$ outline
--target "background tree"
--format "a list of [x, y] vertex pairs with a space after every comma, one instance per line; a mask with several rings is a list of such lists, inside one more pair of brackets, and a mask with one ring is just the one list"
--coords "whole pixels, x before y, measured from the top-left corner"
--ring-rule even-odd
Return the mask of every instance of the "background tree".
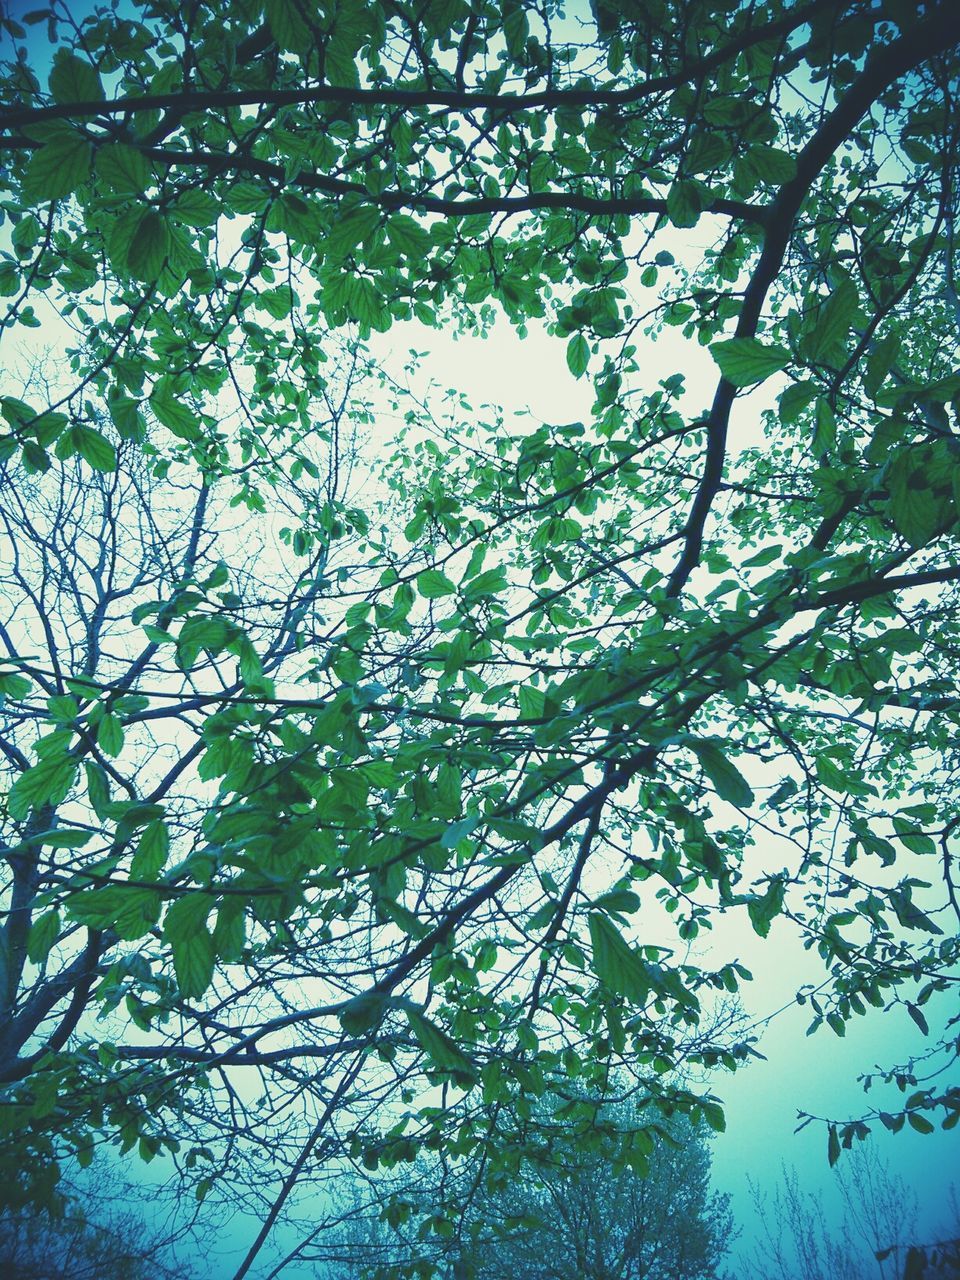
[[[110, 1157], [101, 1157], [93, 1167], [63, 1179], [48, 1207], [40, 1208], [33, 1204], [5, 1205], [0, 1210], [0, 1269], [9, 1280], [99, 1280], [103, 1277], [119, 1280], [168, 1280], [184, 1271], [177, 1263], [176, 1246], [185, 1236], [182, 1223], [171, 1232], [161, 1225], [155, 1195], [145, 1195], [143, 1189], [125, 1180]], [[189, 1274], [197, 1277], [208, 1273], [191, 1247], [187, 1248]]]
[[352, 1196], [342, 1196], [300, 1258], [318, 1262], [324, 1275], [394, 1277], [413, 1264], [424, 1265], [436, 1248], [409, 1207], [419, 1202], [455, 1223], [449, 1266], [455, 1276], [514, 1280], [692, 1280], [713, 1277], [736, 1235], [727, 1198], [710, 1190], [711, 1155], [708, 1139], [682, 1115], [666, 1121], [653, 1133], [638, 1121], [634, 1102], [621, 1096], [602, 1106], [578, 1098], [544, 1100], [526, 1146], [517, 1148], [514, 1162], [489, 1183], [477, 1161], [451, 1162], [442, 1155], [421, 1158], [405, 1170], [366, 1172], [356, 1180]]
[[[633, 1168], [624, 1163], [619, 1134], [603, 1134], [592, 1148], [583, 1136], [561, 1132], [554, 1141], [549, 1122], [544, 1131], [545, 1148], [528, 1162], [520, 1177], [484, 1208], [485, 1225], [494, 1238], [475, 1248], [474, 1274], [496, 1280], [513, 1276], [520, 1280], [566, 1280], [577, 1276], [598, 1280], [688, 1280], [713, 1278], [733, 1238], [733, 1225], [726, 1198], [710, 1190], [710, 1151], [703, 1134], [694, 1130], [688, 1121], [679, 1121], [651, 1138], [644, 1162]], [[622, 1113], [618, 1124], [630, 1123]]]
[[782, 1184], [768, 1195], [755, 1185], [752, 1189], [760, 1239], [748, 1263], [755, 1275], [786, 1280], [932, 1280], [957, 1274], [957, 1206], [955, 1192], [951, 1191], [952, 1223], [943, 1223], [932, 1241], [923, 1242], [918, 1228], [919, 1207], [916, 1195], [871, 1148], [857, 1148], [835, 1173], [840, 1193], [840, 1221], [830, 1215], [822, 1196], [803, 1188], [795, 1171], [784, 1170]]
[[[98, 1135], [180, 1160], [199, 1193], [243, 1189], [263, 1224], [236, 1276], [247, 1275], [304, 1182], [353, 1162], [406, 1163], [422, 1148], [478, 1159], [492, 1181], [531, 1137], [538, 1098], [574, 1087], [599, 1100], [617, 1070], [633, 1077], [648, 1131], [679, 1110], [719, 1128], [723, 1111], [709, 1087], [676, 1084], [692, 1068], [737, 1068], [752, 1046], [716, 1009], [748, 976], [736, 953], [706, 958], [698, 948], [721, 915], [740, 919], [764, 938], [784, 915], [826, 967], [810, 1003], [815, 1028], [902, 1003], [925, 1035], [931, 998], [955, 985], [957, 770], [956, 20], [951, 3], [652, 0], [643, 7], [459, 0], [428, 5], [153, 0], [147, 7], [59, 6], [3, 21], [3, 332], [60, 352], [47, 383], [17, 369], [0, 404], [11, 611], [1, 678], [6, 710], [3, 1123], [8, 1167], [42, 1194], [65, 1147], [82, 1153]], [[502, 312], [518, 331], [545, 324], [594, 399], [588, 421], [530, 427], [456, 401], [452, 421], [384, 386], [379, 438], [356, 461], [364, 504], [349, 496], [335, 397], [344, 328], [363, 339], [402, 320], [485, 328]], [[859, 1116], [824, 1116], [831, 1161], [872, 1127], [955, 1125], [960, 1114], [949, 1035], [890, 1071], [903, 1096]], [[711, 395], [686, 390], [681, 369], [643, 366], [640, 341], [671, 329], [713, 358]], [[450, 1216], [429, 1211], [423, 1230], [450, 1239]]]

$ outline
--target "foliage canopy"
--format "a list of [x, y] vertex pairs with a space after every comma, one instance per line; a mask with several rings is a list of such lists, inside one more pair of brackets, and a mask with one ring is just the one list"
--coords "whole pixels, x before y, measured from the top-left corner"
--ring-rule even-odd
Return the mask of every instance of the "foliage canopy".
[[[297, 1185], [337, 1159], [391, 1165], [427, 1148], [482, 1155], [495, 1175], [519, 1162], [539, 1095], [604, 1096], [613, 1071], [642, 1086], [649, 1129], [678, 1109], [719, 1129], [723, 1109], [695, 1072], [741, 1065], [752, 1051], [718, 1000], [749, 977], [741, 963], [697, 950], [714, 922], [728, 915], [765, 937], [785, 915], [825, 965], [811, 1014], [838, 1034], [869, 1006], [905, 1005], [918, 1027], [956, 964], [957, 537], [957, 29], [953, 4], [909, 1], [500, 1], [152, 0], [138, 4], [59, 5], [3, 20], [0, 296], [11, 359], [0, 409], [5, 807], [0, 1070], [5, 1168], [28, 1198], [50, 1186], [57, 1156], [111, 1135], [148, 1157], [172, 1152], [203, 1198], [217, 1178], [270, 1187], [245, 1275]], [[439, 419], [376, 371], [365, 343], [403, 320], [484, 330], [502, 313], [521, 337], [536, 324], [565, 341], [568, 372], [593, 390], [589, 422], [535, 426], [453, 400], [454, 419]], [[905, 1095], [896, 1108], [828, 1119], [830, 1160], [875, 1123], [926, 1130], [960, 1120], [960, 1092], [932, 1072], [936, 1044], [890, 1071]], [[713, 357], [711, 393], [686, 389], [683, 367], [649, 370], [641, 344], [670, 330]], [[444, 1241], [455, 1226], [436, 1214], [423, 1229]]]

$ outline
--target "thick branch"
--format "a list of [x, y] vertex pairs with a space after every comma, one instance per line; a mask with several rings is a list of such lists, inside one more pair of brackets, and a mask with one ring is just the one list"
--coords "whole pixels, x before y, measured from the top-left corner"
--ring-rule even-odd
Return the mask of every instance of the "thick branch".
[[[468, 91], [379, 87], [366, 89], [324, 84], [298, 89], [254, 89], [160, 93], [38, 107], [17, 106], [0, 112], [0, 130], [28, 127], [50, 120], [104, 118], [156, 110], [172, 110], [181, 115], [253, 105], [274, 108], [323, 102], [361, 108], [397, 106], [404, 108], [433, 107], [464, 114], [486, 109], [503, 116], [534, 110], [551, 110], [563, 108], [625, 107], [654, 95], [668, 93], [715, 70], [746, 49], [798, 29], [819, 12], [833, 7], [833, 0], [816, 0], [774, 22], [746, 29], [738, 38], [671, 75], [654, 77], [628, 89], [586, 89], [548, 90], [527, 94], [505, 94]], [[251, 37], [251, 49], [258, 53], [270, 45], [270, 36], [265, 28]]]
[[[763, 250], [745, 293], [735, 337], [754, 337], [766, 296], [781, 268], [797, 216], [820, 172], [875, 102], [893, 84], [911, 70], [957, 43], [956, 13], [945, 3], [906, 35], [870, 55], [862, 72], [800, 153], [794, 178], [784, 186], [768, 212]], [[726, 379], [720, 379], [707, 422], [707, 446], [703, 474], [687, 521], [684, 550], [669, 580], [668, 594], [678, 597], [699, 561], [706, 521], [722, 481], [730, 413], [738, 389]]]

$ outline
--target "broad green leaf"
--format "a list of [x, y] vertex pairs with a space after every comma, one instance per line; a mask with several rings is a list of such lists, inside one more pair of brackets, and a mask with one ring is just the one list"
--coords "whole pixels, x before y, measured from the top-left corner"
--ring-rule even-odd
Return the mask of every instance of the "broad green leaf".
[[844, 277], [830, 295], [819, 307], [812, 332], [804, 339], [803, 350], [815, 360], [830, 363], [831, 359], [842, 360], [846, 347], [846, 341], [859, 309], [859, 300], [856, 287], [849, 277]]
[[61, 926], [61, 918], [58, 910], [50, 910], [35, 919], [31, 925], [27, 943], [27, 958], [34, 964], [44, 964], [54, 944], [60, 936]]
[[429, 232], [413, 218], [405, 214], [393, 214], [386, 225], [389, 239], [405, 254], [422, 265], [431, 243]]
[[70, 428], [68, 435], [71, 443], [76, 452], [94, 469], [103, 472], [114, 472], [117, 466], [117, 456], [113, 445], [97, 430], [83, 425], [77, 425]]
[[890, 498], [890, 509], [897, 532], [914, 548], [924, 547], [941, 531], [950, 510], [950, 502], [947, 495], [939, 496], [934, 492], [934, 457], [928, 448], [911, 446], [898, 450], [890, 462], [886, 474]]
[[622, 913], [632, 913], [638, 910], [641, 904], [640, 896], [630, 890], [617, 889], [609, 891], [594, 899], [592, 905], [601, 910]]
[[406, 1007], [406, 1014], [409, 1024], [421, 1046], [436, 1069], [450, 1074], [461, 1087], [468, 1088], [477, 1082], [478, 1074], [473, 1064], [446, 1032], [420, 1012], [411, 1007]]
[[773, 920], [782, 910], [785, 893], [785, 883], [781, 878], [772, 881], [765, 894], [751, 897], [748, 901], [748, 912], [755, 931], [760, 937], [767, 938]]
[[360, 995], [348, 1002], [341, 1010], [338, 1016], [342, 1026], [348, 1034], [358, 1037], [374, 1031], [381, 1025], [387, 1006], [387, 998], [379, 993]]
[[28, 163], [23, 185], [24, 198], [30, 203], [54, 201], [73, 193], [86, 181], [90, 173], [92, 160], [92, 149], [88, 141], [77, 130], [64, 126], [57, 131], [33, 153]]
[[917, 906], [912, 897], [912, 888], [909, 882], [904, 881], [897, 887], [888, 891], [888, 897], [900, 924], [906, 929], [923, 931], [936, 935], [942, 935], [943, 929]]
[[643, 1003], [650, 991], [650, 983], [643, 960], [639, 956], [605, 915], [598, 912], [590, 912], [589, 925], [594, 970], [601, 983], [611, 991], [634, 1003]]
[[119, 717], [112, 713], [107, 713], [101, 719], [97, 733], [97, 741], [100, 748], [108, 755], [115, 758], [120, 755], [124, 742], [124, 733], [122, 723]]
[[761, 382], [784, 368], [790, 361], [790, 353], [783, 348], [775, 345], [767, 345], [754, 338], [734, 338], [715, 343], [710, 347], [710, 351], [724, 378], [738, 388]]
[[159, 919], [161, 899], [157, 891], [136, 886], [111, 884], [100, 888], [90, 889], [67, 898], [67, 908], [70, 916], [92, 930], [114, 930], [123, 941], [135, 941], [150, 931]]
[[131, 862], [130, 874], [131, 880], [155, 880], [167, 861], [170, 846], [168, 829], [162, 820], [155, 820], [145, 827], [139, 841], [137, 849]]
[[221, 211], [220, 203], [210, 192], [199, 189], [188, 189], [178, 195], [173, 206], [173, 213], [176, 219], [193, 227], [204, 228], [212, 226], [216, 223]]
[[678, 228], [693, 228], [698, 222], [706, 203], [704, 189], [699, 182], [691, 180], [680, 180], [673, 184], [667, 196], [667, 212], [671, 222]]
[[427, 599], [436, 599], [455, 593], [456, 589], [455, 585], [441, 570], [429, 569], [418, 574], [416, 581], [417, 588], [421, 596]]
[[75, 759], [59, 754], [43, 759], [23, 773], [14, 784], [8, 795], [8, 807], [10, 815], [15, 819], [22, 819], [31, 811], [48, 805], [55, 806], [65, 798], [75, 781], [78, 765]]
[[178, 438], [192, 443], [200, 438], [200, 426], [196, 414], [187, 404], [183, 403], [168, 389], [158, 385], [149, 398], [150, 407], [159, 422]]
[[171, 251], [171, 240], [166, 221], [160, 214], [148, 209], [140, 218], [131, 235], [126, 255], [126, 266], [131, 276], [135, 279], [147, 282], [154, 282], [162, 272]]
[[312, 44], [312, 36], [303, 16], [304, 9], [294, 0], [266, 0], [266, 15], [269, 26], [281, 49], [296, 54], [305, 54]]
[[216, 955], [226, 963], [239, 963], [243, 958], [246, 931], [245, 924], [245, 904], [242, 898], [236, 895], [231, 895], [223, 900], [218, 907], [216, 922], [213, 933], [213, 943]]
[[98, 148], [95, 163], [98, 177], [115, 192], [141, 194], [146, 191], [151, 182], [151, 175], [146, 160], [136, 148], [122, 143], [111, 143]]
[[212, 903], [208, 896], [201, 893], [190, 893], [178, 898], [168, 907], [163, 924], [164, 938], [171, 947], [178, 988], [185, 999], [198, 999], [204, 995], [212, 979], [215, 956], [213, 939], [207, 926], [207, 919]]
[[587, 370], [590, 358], [590, 348], [586, 338], [578, 333], [569, 340], [566, 351], [567, 366], [574, 377], [580, 378]]
[[753, 791], [738, 769], [728, 758], [718, 743], [703, 739], [689, 739], [688, 744], [696, 754], [703, 769], [720, 798], [741, 808], [749, 807], [754, 801]]
[[88, 60], [64, 49], [59, 49], [55, 57], [54, 64], [49, 76], [50, 92], [57, 103], [87, 102], [103, 101], [104, 93], [98, 72]]

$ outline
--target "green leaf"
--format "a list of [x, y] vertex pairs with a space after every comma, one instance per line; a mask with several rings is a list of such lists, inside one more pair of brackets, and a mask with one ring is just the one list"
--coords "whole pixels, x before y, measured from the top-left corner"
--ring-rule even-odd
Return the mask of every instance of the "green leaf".
[[162, 820], [154, 820], [146, 826], [141, 836], [130, 866], [130, 876], [132, 880], [155, 880], [166, 863], [170, 846], [168, 829]]
[[143, 194], [151, 182], [151, 174], [146, 161], [140, 152], [134, 147], [119, 143], [111, 143], [98, 148], [95, 163], [97, 175], [102, 182], [118, 193]]
[[890, 510], [896, 530], [912, 547], [919, 548], [930, 542], [941, 530], [949, 509], [949, 501], [938, 498], [932, 489], [933, 473], [931, 452], [925, 446], [899, 449], [888, 465], [886, 476], [890, 499]]
[[159, 384], [149, 398], [150, 407], [159, 422], [178, 438], [191, 442], [200, 440], [200, 428], [196, 413], [186, 405], [180, 402], [168, 388]]
[[920, 909], [913, 900], [911, 883], [905, 881], [888, 892], [889, 900], [901, 925], [906, 929], [919, 930], [941, 936], [944, 930]]
[[859, 299], [856, 287], [848, 277], [844, 277], [829, 297], [820, 305], [813, 330], [803, 341], [803, 351], [816, 361], [830, 362], [832, 356], [841, 361], [846, 348], [846, 341], [859, 309]]
[[51, 909], [39, 917], [31, 925], [27, 945], [28, 958], [32, 964], [44, 964], [50, 951], [60, 935], [61, 919], [59, 911]]
[[441, 571], [434, 569], [428, 569], [417, 575], [416, 582], [417, 588], [421, 596], [427, 599], [434, 599], [444, 597], [456, 592], [455, 584]]
[[266, 0], [266, 15], [269, 26], [280, 48], [294, 54], [302, 54], [308, 51], [312, 42], [310, 30], [302, 15], [305, 9], [295, 0]]
[[65, 49], [59, 49], [55, 55], [54, 64], [49, 76], [49, 85], [52, 96], [57, 103], [90, 102], [103, 101], [104, 93], [98, 72], [88, 61]]
[[405, 214], [396, 214], [391, 216], [387, 224], [387, 229], [390, 241], [406, 255], [415, 261], [422, 268], [424, 260], [430, 248], [431, 240], [429, 232], [410, 216]]
[[640, 896], [630, 890], [610, 890], [594, 900], [592, 906], [601, 910], [622, 913], [632, 913], [638, 910], [641, 904]]
[[388, 1003], [387, 997], [379, 993], [360, 995], [351, 1000], [343, 1007], [338, 1015], [342, 1027], [349, 1035], [358, 1037], [372, 1032], [379, 1028], [384, 1016]]
[[119, 717], [112, 713], [107, 713], [102, 718], [99, 725], [97, 735], [98, 746], [108, 755], [115, 758], [120, 755], [124, 742], [124, 735], [122, 723]]
[[176, 219], [192, 227], [203, 228], [213, 226], [220, 216], [221, 208], [219, 201], [209, 192], [199, 189], [189, 189], [180, 193], [177, 197], [172, 210]]
[[55, 806], [65, 799], [75, 780], [78, 769], [77, 760], [59, 753], [43, 759], [36, 765], [26, 770], [15, 782], [8, 795], [8, 811], [15, 820], [23, 819], [31, 811], [48, 805]]
[[606, 916], [598, 912], [590, 912], [589, 925], [592, 949], [593, 968], [600, 982], [611, 991], [634, 1003], [641, 1003], [649, 996], [650, 984], [643, 960], [626, 941]]
[[830, 1167], [833, 1167], [839, 1159], [841, 1152], [841, 1146], [835, 1125], [830, 1124], [828, 1131], [828, 1160]]
[[461, 1087], [470, 1087], [478, 1081], [478, 1074], [475, 1067], [449, 1035], [419, 1011], [407, 1006], [406, 1015], [410, 1026], [420, 1044], [437, 1070], [450, 1074]]
[[126, 268], [134, 279], [149, 282], [156, 281], [166, 264], [171, 247], [170, 235], [165, 219], [155, 211], [149, 210], [142, 214], [132, 232], [126, 254]]
[[590, 358], [590, 349], [589, 344], [584, 336], [578, 333], [571, 338], [567, 346], [566, 353], [567, 366], [574, 377], [580, 378], [587, 370]]
[[153, 889], [117, 884], [111, 884], [74, 895], [67, 900], [68, 914], [74, 919], [91, 929], [100, 930], [113, 929], [123, 941], [136, 941], [150, 931], [159, 919], [161, 900], [159, 893]]
[[688, 744], [696, 754], [703, 769], [720, 798], [740, 808], [746, 808], [753, 804], [754, 798], [753, 791], [741, 773], [728, 759], [717, 743], [703, 739], [689, 739]]
[[117, 457], [115, 448], [100, 432], [95, 429], [81, 425], [77, 425], [70, 428], [68, 435], [71, 444], [76, 452], [94, 469], [103, 472], [114, 472], [117, 467]]
[[167, 910], [163, 927], [165, 939], [171, 947], [178, 986], [183, 997], [196, 1000], [204, 995], [212, 979], [215, 957], [213, 939], [206, 924], [212, 900], [203, 893], [191, 893], [178, 898]]
[[785, 882], [781, 879], [774, 879], [764, 895], [751, 897], [748, 901], [748, 913], [755, 931], [761, 937], [766, 938], [769, 934], [772, 922], [782, 909], [785, 893]]
[[929, 1035], [929, 1026], [926, 1018], [922, 1011], [913, 1003], [906, 1001], [906, 1007], [909, 1015], [924, 1035]]
[[791, 361], [790, 353], [780, 346], [767, 345], [754, 338], [734, 338], [712, 344], [710, 352], [725, 379], [738, 388], [761, 382], [784, 368]]
[[91, 171], [92, 149], [86, 139], [74, 129], [64, 126], [56, 131], [40, 148], [34, 151], [28, 163], [23, 184], [24, 198], [31, 203], [59, 200], [77, 190], [87, 179]]
[[680, 228], [692, 228], [697, 224], [705, 206], [705, 190], [699, 182], [691, 180], [680, 180], [673, 184], [667, 196], [667, 214], [674, 226]]

